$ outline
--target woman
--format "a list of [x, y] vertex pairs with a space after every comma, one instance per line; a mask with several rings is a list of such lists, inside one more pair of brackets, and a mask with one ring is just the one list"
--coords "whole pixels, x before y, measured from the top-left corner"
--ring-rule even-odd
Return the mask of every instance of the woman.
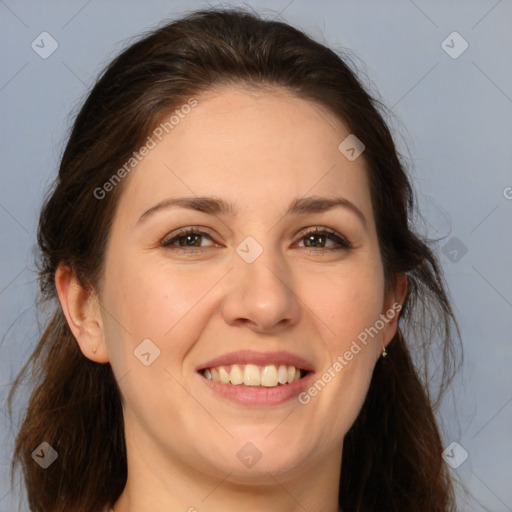
[[433, 410], [436, 404], [409, 354], [441, 342], [444, 358], [441, 391], [452, 377], [454, 340], [459, 334], [435, 255], [410, 227], [414, 204], [410, 182], [379, 109], [342, 58], [288, 25], [236, 10], [199, 11], [158, 29], [124, 51], [104, 71], [78, 115], [62, 160], [58, 179], [41, 212], [38, 239], [42, 254], [40, 280], [43, 296], [58, 306], [18, 382], [32, 366], [37, 380], [17, 441], [14, 463], [22, 464], [31, 511], [81, 511], [150, 512], [190, 510], [430, 511], [453, 511], [452, 485], [441, 455], [443, 449]]

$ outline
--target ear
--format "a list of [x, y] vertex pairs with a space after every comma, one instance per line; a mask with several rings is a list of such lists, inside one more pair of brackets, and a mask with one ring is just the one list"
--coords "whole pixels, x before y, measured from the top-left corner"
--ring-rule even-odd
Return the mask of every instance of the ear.
[[60, 303], [68, 324], [84, 356], [98, 363], [107, 363], [109, 359], [105, 343], [100, 304], [93, 290], [84, 289], [80, 283], [75, 272], [70, 266], [60, 263], [55, 274], [55, 283]]
[[386, 319], [386, 325], [383, 334], [383, 340], [384, 346], [387, 346], [391, 341], [395, 335], [398, 328], [399, 315], [405, 301], [408, 289], [407, 278], [406, 274], [398, 274], [396, 277], [395, 286], [388, 294], [384, 302], [384, 308], [382, 312]]

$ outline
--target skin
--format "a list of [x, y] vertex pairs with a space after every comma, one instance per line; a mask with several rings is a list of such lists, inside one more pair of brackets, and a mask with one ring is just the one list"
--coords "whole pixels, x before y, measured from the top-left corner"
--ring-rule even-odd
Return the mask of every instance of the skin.
[[[249, 407], [229, 402], [210, 391], [196, 369], [211, 358], [241, 349], [293, 352], [312, 362], [318, 377], [348, 350], [353, 340], [407, 294], [405, 277], [400, 275], [395, 288], [385, 297], [383, 272], [363, 155], [351, 163], [337, 148], [350, 132], [327, 111], [284, 90], [257, 91], [231, 87], [215, 89], [197, 98], [199, 104], [149, 153], [125, 181], [110, 233], [101, 282], [94, 292], [82, 289], [72, 271], [61, 265], [56, 274], [57, 292], [69, 324], [85, 357], [100, 363], [110, 362], [122, 393], [128, 460], [127, 486], [115, 506], [116, 512], [211, 511], [337, 511], [342, 440], [362, 407], [376, 361], [397, 330], [397, 315], [305, 406], [294, 399], [281, 405]], [[188, 196], [214, 196], [234, 203], [237, 215], [215, 215], [181, 208], [160, 210], [138, 222], [143, 213], [164, 199]], [[303, 197], [345, 197], [361, 210], [367, 226], [349, 208], [337, 207], [325, 212], [283, 216], [291, 201]], [[181, 227], [199, 226], [212, 237], [194, 238], [203, 250], [198, 252], [161, 247], [160, 242]], [[354, 248], [335, 251], [336, 241], [316, 237], [308, 248], [303, 229], [329, 228], [349, 239]], [[149, 366], [142, 365], [132, 352], [148, 337], [160, 349], [160, 356]], [[250, 235], [264, 250], [250, 265], [236, 253], [235, 248]], [[247, 469], [236, 454], [249, 441], [262, 453], [260, 461]]]

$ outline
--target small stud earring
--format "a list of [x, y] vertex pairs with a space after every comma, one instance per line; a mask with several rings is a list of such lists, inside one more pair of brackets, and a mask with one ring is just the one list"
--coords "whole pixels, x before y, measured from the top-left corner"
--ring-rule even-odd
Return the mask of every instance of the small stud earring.
[[95, 353], [97, 352], [97, 348], [93, 348], [92, 350], [94, 354]]

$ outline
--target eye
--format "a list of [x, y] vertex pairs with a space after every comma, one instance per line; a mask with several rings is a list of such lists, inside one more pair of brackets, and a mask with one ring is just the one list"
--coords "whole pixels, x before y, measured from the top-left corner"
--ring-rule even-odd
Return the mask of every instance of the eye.
[[[352, 244], [342, 235], [330, 229], [329, 228], [316, 228], [304, 230], [298, 234], [299, 240], [299, 247], [303, 247], [311, 250], [312, 252], [319, 253], [326, 251], [333, 251], [348, 250], [353, 248]], [[211, 236], [206, 232], [196, 227], [186, 227], [173, 232], [161, 241], [160, 245], [165, 248], [173, 250], [195, 253], [203, 251], [212, 246], [216, 245]], [[207, 245], [202, 244], [206, 240], [211, 242]]]
[[327, 228], [312, 228], [314, 229], [305, 230], [300, 233], [299, 232], [300, 242], [304, 242], [303, 247], [315, 250], [322, 251], [327, 250], [331, 251], [344, 250], [348, 250], [353, 248], [352, 244], [342, 235]]
[[[191, 252], [198, 252], [213, 245], [213, 241], [209, 234], [194, 227], [187, 227], [172, 233], [167, 237], [163, 239], [160, 245], [165, 248], [171, 249], [182, 250], [186, 251], [191, 249]], [[212, 243], [207, 246], [202, 245], [202, 242], [206, 239], [210, 240]]]

